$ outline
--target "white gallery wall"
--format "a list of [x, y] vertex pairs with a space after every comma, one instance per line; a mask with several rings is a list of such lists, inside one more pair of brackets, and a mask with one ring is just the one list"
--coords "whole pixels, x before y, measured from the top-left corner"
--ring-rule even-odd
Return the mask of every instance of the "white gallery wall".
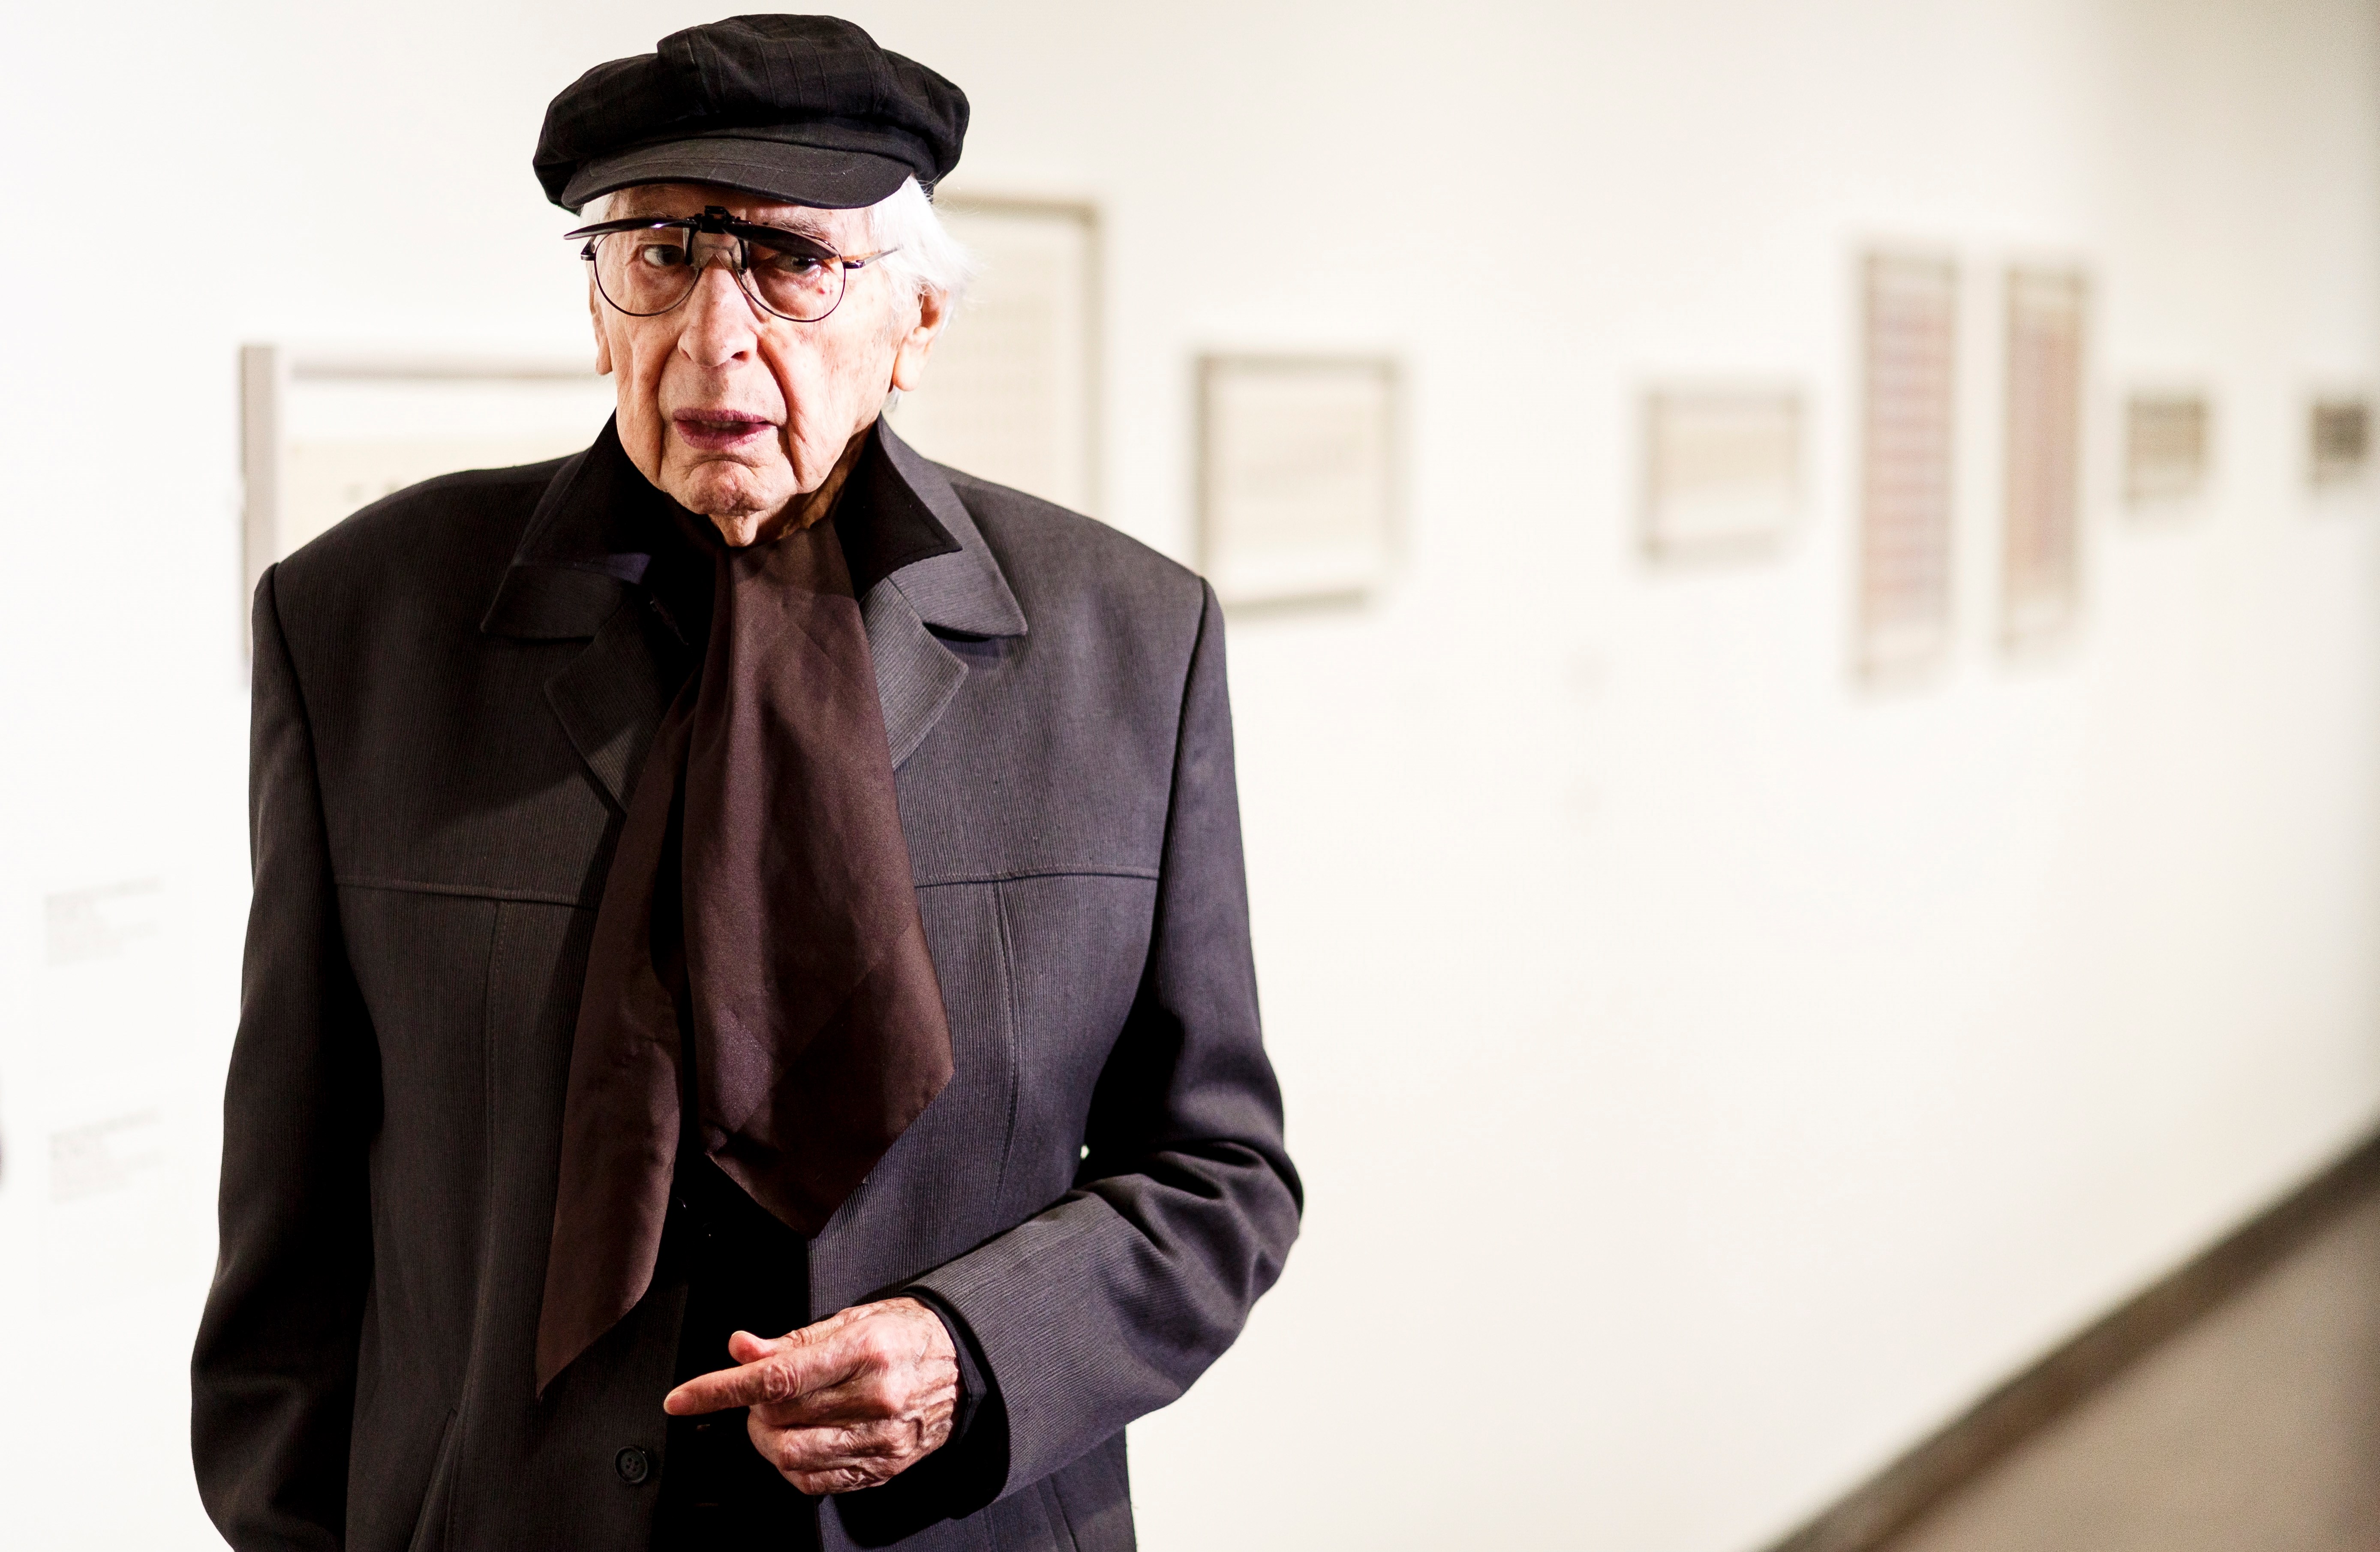
[[[2308, 394], [2380, 379], [2380, 6], [2346, 0], [1755, 0], [1466, 6], [908, 2], [844, 12], [967, 89], [976, 120], [956, 188], [1096, 200], [1107, 238], [1103, 517], [1177, 557], [1193, 554], [1193, 360], [1206, 349], [1390, 351], [1406, 368], [1405, 540], [1396, 581], [1363, 605], [1242, 614], [1231, 640], [1261, 980], [1311, 1210], [1284, 1282], [1208, 1379], [1133, 1436], [1144, 1544], [1157, 1551], [1479, 1546], [1752, 1552], [2054, 1340], [2330, 1158], [2380, 1118], [2380, 516], [2369, 489], [2310, 493], [2301, 443]], [[19, 7], [0, 61], [12, 241], [0, 250], [0, 547], [12, 585], [0, 618], [0, 1545], [32, 1549], [211, 1546], [187, 1471], [185, 1360], [212, 1254], [212, 1134], [246, 902], [237, 347], [251, 339], [542, 353], [583, 346], [582, 280], [527, 166], [544, 102], [579, 70], [714, 12], [618, 0], [136, 3], [112, 13]], [[1877, 241], [1953, 250], [1963, 269], [1955, 645], [1937, 673], [1876, 687], [1851, 673], [1857, 254]], [[2046, 257], [2093, 276], [2082, 619], [2059, 643], [2011, 658], [1997, 645], [2000, 265]], [[1779, 553], [1724, 564], [1655, 565], [1637, 546], [1639, 393], [1701, 377], [1798, 383], [1808, 393], [1808, 512]], [[2119, 394], [2179, 381], [2212, 393], [2216, 463], [2204, 499], [2144, 522], [2119, 500]]]

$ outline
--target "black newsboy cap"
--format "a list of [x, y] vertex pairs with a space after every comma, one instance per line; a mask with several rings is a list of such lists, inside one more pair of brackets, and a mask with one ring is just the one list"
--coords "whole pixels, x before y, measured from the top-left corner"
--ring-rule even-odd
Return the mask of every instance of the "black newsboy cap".
[[966, 96], [953, 84], [919, 64], [882, 49], [857, 25], [828, 16], [750, 15], [690, 28], [661, 40], [656, 52], [598, 65], [557, 96], [548, 107], [533, 164], [549, 200], [575, 212], [599, 195], [643, 182], [700, 182], [820, 208], [856, 208], [876, 203], [913, 176], [929, 189], [957, 163], [968, 117]]

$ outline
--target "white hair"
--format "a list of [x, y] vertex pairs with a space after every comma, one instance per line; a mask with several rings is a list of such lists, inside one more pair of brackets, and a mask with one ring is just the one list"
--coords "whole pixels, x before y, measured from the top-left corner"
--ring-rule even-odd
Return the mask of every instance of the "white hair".
[[[869, 250], [883, 256], [875, 261], [893, 283], [912, 297], [939, 292], [953, 306], [962, 300], [978, 266], [973, 257], [947, 230], [927, 192], [912, 176], [892, 194], [866, 210]], [[590, 199], [580, 212], [580, 220], [589, 224], [610, 219], [617, 191]]]
[[880, 261], [889, 275], [915, 295], [940, 293], [953, 306], [962, 300], [978, 267], [973, 255], [949, 232], [927, 193], [915, 177], [907, 177], [894, 193], [867, 210], [871, 247], [885, 255]]

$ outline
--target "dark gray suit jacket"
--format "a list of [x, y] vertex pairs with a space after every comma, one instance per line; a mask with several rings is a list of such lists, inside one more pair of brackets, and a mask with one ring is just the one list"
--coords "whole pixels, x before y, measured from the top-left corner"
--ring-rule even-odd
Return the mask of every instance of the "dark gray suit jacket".
[[[234, 1546], [642, 1552], [650, 1537], [660, 1457], [685, 1285], [666, 1281], [538, 1399], [532, 1373], [575, 1012], [609, 855], [645, 747], [692, 658], [615, 558], [638, 543], [606, 503], [570, 497], [578, 460], [437, 479], [371, 506], [267, 573], [257, 595], [251, 817], [255, 884], [238, 1037], [228, 1078], [219, 1265], [194, 1359], [194, 1445], [203, 1499]], [[863, 601], [919, 902], [953, 1031], [956, 1075], [810, 1247], [810, 1317], [911, 1285], [955, 1314], [989, 1369], [990, 1393], [963, 1441], [881, 1487], [820, 1512], [824, 1546], [1109, 1550], [1133, 1545], [1123, 1427], [1177, 1396], [1232, 1340], [1294, 1238], [1300, 1196], [1257, 1025], [1218, 605], [1196, 576], [1087, 518], [930, 465], [887, 436], [891, 457], [958, 547], [895, 569]]]

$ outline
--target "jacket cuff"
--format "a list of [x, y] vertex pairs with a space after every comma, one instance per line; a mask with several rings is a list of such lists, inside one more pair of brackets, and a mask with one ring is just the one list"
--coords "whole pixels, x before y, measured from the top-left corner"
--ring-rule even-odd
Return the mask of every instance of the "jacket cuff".
[[958, 1368], [958, 1393], [949, 1437], [941, 1448], [944, 1451], [955, 1450], [972, 1431], [978, 1414], [986, 1404], [998, 1405], [988, 1365], [971, 1332], [953, 1306], [933, 1290], [919, 1285], [903, 1288], [896, 1296], [910, 1298], [929, 1308], [941, 1319], [952, 1342]]

